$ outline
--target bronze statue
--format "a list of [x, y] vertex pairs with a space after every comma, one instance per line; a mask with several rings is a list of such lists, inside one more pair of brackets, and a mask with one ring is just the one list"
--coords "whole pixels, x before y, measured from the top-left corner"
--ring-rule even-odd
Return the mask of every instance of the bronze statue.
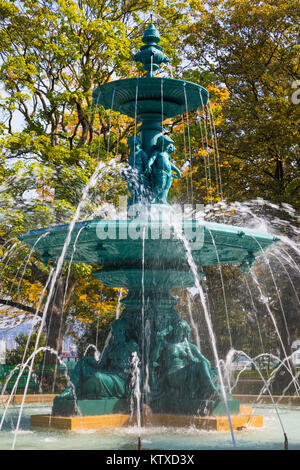
[[130, 379], [132, 352], [139, 352], [138, 344], [127, 334], [128, 325], [125, 319], [119, 319], [114, 322], [112, 327], [113, 341], [104, 355], [100, 363], [90, 356], [86, 356], [77, 363], [70, 379], [72, 385], [68, 386], [60, 396], [61, 398], [96, 399], [111, 397], [116, 397], [118, 398], [127, 397], [129, 392], [128, 388]]
[[147, 173], [148, 154], [141, 148], [142, 142], [139, 136], [132, 136], [128, 138], [127, 142], [130, 148], [131, 153], [129, 157], [129, 166], [126, 171], [127, 186], [131, 196], [128, 205], [146, 203], [150, 201], [151, 190], [150, 183], [150, 177]]
[[210, 362], [204, 357], [195, 345], [189, 342], [191, 329], [186, 321], [181, 320], [157, 334], [157, 343], [152, 356], [153, 365], [156, 377], [152, 374], [152, 381], [158, 380], [160, 389], [162, 389], [169, 394], [171, 389], [174, 397], [196, 399], [205, 399], [210, 397], [214, 394], [219, 394], [218, 388], [214, 383], [216, 376], [215, 370], [211, 368]]
[[153, 196], [152, 203], [167, 204], [167, 196], [172, 182], [172, 178], [181, 178], [181, 174], [179, 170], [171, 161], [170, 156], [176, 150], [172, 139], [164, 135], [160, 135], [157, 140], [155, 145], [153, 148], [153, 152], [147, 164], [147, 171], [151, 178], [151, 184]]

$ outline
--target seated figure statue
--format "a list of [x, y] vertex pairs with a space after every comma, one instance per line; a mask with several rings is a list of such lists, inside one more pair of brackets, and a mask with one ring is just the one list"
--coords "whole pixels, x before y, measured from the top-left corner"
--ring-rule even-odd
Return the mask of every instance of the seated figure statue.
[[139, 347], [136, 342], [126, 334], [128, 326], [126, 320], [122, 319], [118, 319], [113, 324], [112, 328], [113, 340], [100, 362], [97, 362], [92, 356], [86, 356], [77, 363], [70, 379], [71, 384], [60, 394], [60, 398], [68, 398], [72, 399], [76, 397], [78, 399], [97, 399], [111, 397], [121, 398], [128, 396], [128, 390], [131, 368], [132, 352], [138, 352]]
[[164, 204], [167, 203], [167, 196], [172, 183], [172, 178], [181, 178], [181, 174], [178, 168], [171, 162], [170, 158], [171, 154], [176, 150], [172, 139], [165, 135], [160, 135], [157, 140], [147, 165], [147, 170], [151, 177], [151, 185], [153, 196], [152, 203]]
[[189, 342], [191, 329], [187, 322], [183, 320], [179, 320], [178, 322], [162, 331], [157, 334], [157, 343], [152, 357], [154, 370], [157, 370], [156, 376], [160, 383], [159, 387], [165, 392], [170, 393], [175, 397], [187, 399], [199, 399], [203, 400], [211, 398], [213, 396], [219, 396], [219, 392], [218, 388], [215, 384], [216, 372], [211, 366], [209, 361], [204, 357], [195, 345]]

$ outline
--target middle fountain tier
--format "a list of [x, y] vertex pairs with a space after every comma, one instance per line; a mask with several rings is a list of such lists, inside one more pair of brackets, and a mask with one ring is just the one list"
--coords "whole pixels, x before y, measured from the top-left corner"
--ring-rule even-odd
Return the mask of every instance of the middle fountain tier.
[[[194, 287], [196, 274], [191, 271], [187, 256], [187, 244], [197, 268], [199, 280], [204, 277], [203, 268], [209, 266], [236, 264], [244, 271], [251, 267], [255, 257], [275, 241], [274, 237], [266, 233], [244, 228], [195, 220], [179, 219], [166, 200], [173, 179], [182, 176], [170, 157], [175, 151], [172, 139], [163, 133], [163, 120], [205, 105], [209, 94], [203, 87], [183, 80], [154, 77], [160, 64], [169, 61], [158, 45], [160, 38], [155, 28], [151, 24], [143, 36], [144, 47], [133, 57], [144, 65], [146, 76], [115, 81], [100, 86], [93, 93], [95, 103], [127, 115], [141, 122], [140, 130], [127, 140], [131, 150], [128, 164], [124, 173], [130, 194], [127, 220], [94, 220], [75, 223], [64, 259], [76, 263], [85, 263], [98, 267], [94, 274], [105, 286], [128, 289], [127, 297], [122, 302], [126, 308], [112, 326], [112, 340], [99, 364], [93, 357], [86, 357], [78, 362], [71, 378], [72, 384], [54, 400], [53, 415], [65, 416], [80, 415], [101, 415], [128, 412], [133, 391], [131, 387], [132, 354], [137, 352], [141, 367], [142, 403], [148, 405], [154, 413], [164, 413], [194, 415], [225, 415], [226, 411], [216, 370], [189, 339], [191, 330], [186, 321], [181, 320], [175, 308], [176, 300], [170, 293], [170, 289]], [[34, 248], [44, 261], [55, 260], [60, 256], [69, 231], [68, 224], [44, 229], [33, 230], [19, 238], [27, 245]], [[228, 399], [230, 413], [239, 414], [239, 401]], [[40, 236], [48, 231], [47, 237]], [[76, 250], [72, 249], [76, 240]]]

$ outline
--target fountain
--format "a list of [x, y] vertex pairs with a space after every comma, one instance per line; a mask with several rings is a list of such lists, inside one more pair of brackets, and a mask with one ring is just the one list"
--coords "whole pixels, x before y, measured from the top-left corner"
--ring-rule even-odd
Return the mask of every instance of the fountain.
[[[260, 231], [191, 219], [179, 219], [166, 200], [173, 178], [181, 178], [180, 172], [172, 162], [171, 157], [175, 150], [172, 139], [163, 132], [163, 121], [190, 110], [195, 110], [208, 100], [208, 90], [188, 81], [154, 76], [161, 64], [169, 61], [159, 45], [160, 37], [152, 23], [142, 37], [144, 44], [133, 59], [143, 64], [147, 76], [113, 81], [98, 87], [93, 94], [94, 102], [135, 119], [142, 124], [128, 140], [131, 153], [125, 174], [130, 195], [127, 220], [94, 220], [75, 223], [71, 230], [65, 225], [31, 231], [19, 238], [27, 245], [33, 247], [44, 261], [56, 260], [65, 248], [64, 261], [95, 265], [102, 268], [94, 273], [104, 286], [126, 288], [129, 294], [121, 302], [126, 308], [112, 326], [112, 340], [99, 362], [89, 355], [78, 362], [71, 378], [72, 385], [54, 399], [50, 426], [67, 428], [67, 419], [71, 427], [76, 421], [82, 424], [86, 417], [95, 418], [91, 426], [121, 426], [128, 422], [133, 398], [139, 403], [137, 414], [144, 424], [150, 420], [152, 424], [186, 425], [190, 423], [210, 429], [240, 429], [246, 422], [261, 427], [262, 420], [245, 411], [226, 391], [218, 367], [213, 367], [189, 339], [191, 329], [186, 321], [180, 319], [175, 309], [176, 301], [170, 294], [170, 289], [194, 287], [204, 276], [202, 267], [236, 263], [243, 272], [249, 269], [260, 252], [277, 240], [273, 236]], [[140, 393], [132, 384], [132, 369], [140, 363], [139, 380]], [[49, 416], [32, 416], [32, 425], [49, 426]], [[76, 240], [76, 252], [71, 248]], [[64, 244], [70, 235], [68, 246]]]

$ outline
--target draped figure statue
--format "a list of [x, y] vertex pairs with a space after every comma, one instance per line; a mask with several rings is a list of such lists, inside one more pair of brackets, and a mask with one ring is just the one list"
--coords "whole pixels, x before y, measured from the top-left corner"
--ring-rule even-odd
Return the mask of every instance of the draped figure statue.
[[[186, 321], [181, 320], [157, 334], [157, 343], [152, 355], [153, 367], [153, 371], [157, 371], [157, 376], [160, 380], [160, 388], [169, 394], [172, 389], [172, 394], [178, 398], [203, 399], [209, 398], [213, 395], [219, 395], [218, 386], [215, 384], [216, 380], [216, 370], [212, 368], [210, 362], [204, 357], [196, 346], [189, 342], [191, 329]], [[156, 380], [153, 376], [152, 379]]]
[[70, 379], [71, 384], [60, 395], [61, 398], [96, 399], [112, 397], [122, 398], [128, 396], [131, 367], [132, 354], [139, 351], [138, 345], [127, 333], [127, 322], [123, 319], [119, 319], [114, 322], [112, 327], [113, 341], [103, 356], [102, 360], [99, 362], [90, 356], [86, 356], [77, 363]]

